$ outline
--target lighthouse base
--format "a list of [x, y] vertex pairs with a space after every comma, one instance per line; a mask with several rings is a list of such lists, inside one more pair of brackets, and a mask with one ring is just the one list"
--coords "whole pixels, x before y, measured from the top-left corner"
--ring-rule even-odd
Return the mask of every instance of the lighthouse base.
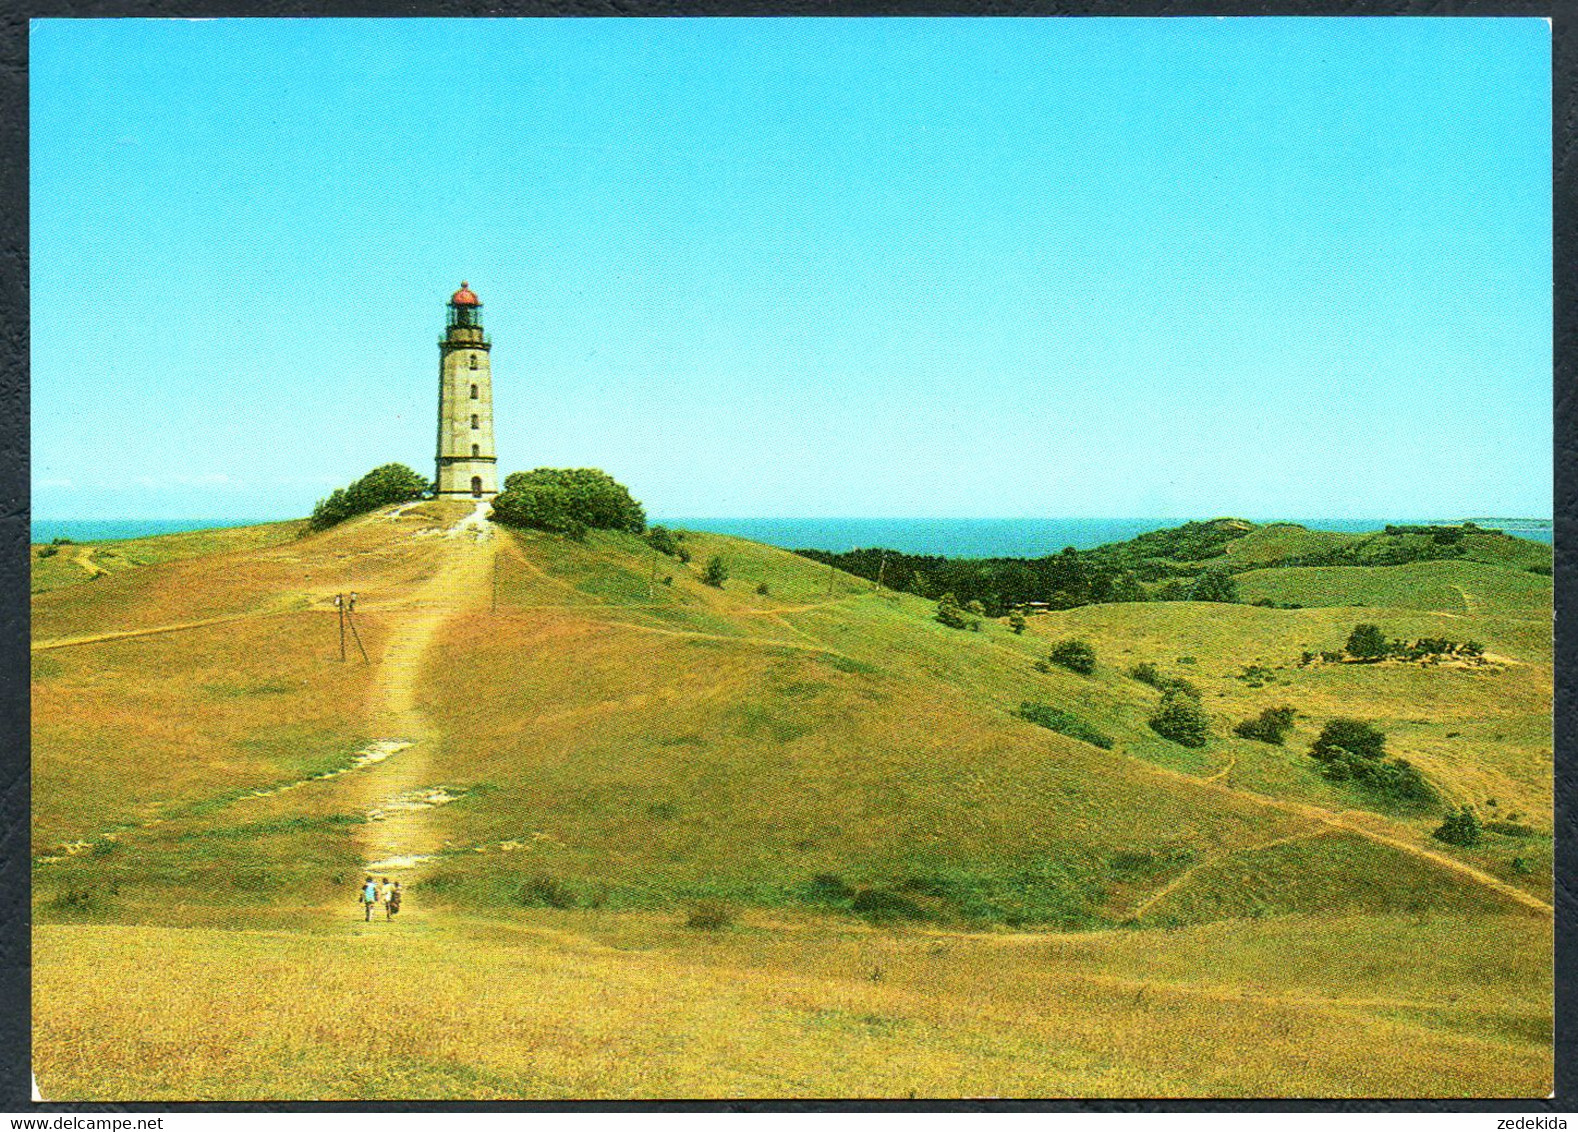
[[437, 469], [437, 482], [436, 497], [441, 498], [466, 498], [491, 499], [498, 494], [496, 459], [488, 457], [439, 458]]

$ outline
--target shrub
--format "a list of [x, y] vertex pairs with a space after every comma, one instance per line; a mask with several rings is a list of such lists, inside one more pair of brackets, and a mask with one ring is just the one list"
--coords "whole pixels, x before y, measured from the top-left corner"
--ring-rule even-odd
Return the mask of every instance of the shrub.
[[729, 576], [728, 568], [721, 556], [714, 555], [709, 561], [701, 579], [707, 585], [722, 589]]
[[1149, 721], [1150, 727], [1161, 736], [1186, 747], [1196, 748], [1203, 747], [1209, 738], [1209, 719], [1198, 698], [1175, 689], [1171, 689], [1164, 693], [1161, 705]]
[[528, 472], [516, 472], [506, 477], [503, 490], [493, 501], [492, 519], [506, 525], [542, 529], [566, 533], [577, 523], [589, 528], [625, 531], [638, 534], [645, 530], [645, 513], [626, 488], [599, 469], [562, 469], [541, 468]]
[[694, 905], [686, 919], [686, 927], [697, 930], [712, 931], [724, 930], [733, 926], [735, 922], [735, 914], [732, 908], [723, 902], [714, 900], [703, 900]]
[[1376, 624], [1361, 623], [1353, 629], [1344, 647], [1348, 655], [1361, 660], [1378, 660], [1383, 658], [1389, 653], [1389, 646], [1385, 635]]
[[1449, 844], [1467, 847], [1478, 845], [1481, 839], [1481, 824], [1471, 807], [1465, 806], [1454, 812], [1448, 813], [1441, 826], [1432, 833], [1435, 838]]
[[75, 544], [73, 538], [62, 536], [58, 536], [52, 539], [51, 545], [58, 546]]
[[952, 592], [944, 594], [937, 602], [936, 620], [946, 626], [954, 629], [978, 630], [980, 626], [979, 620], [969, 615], [959, 604]]
[[1158, 668], [1151, 662], [1142, 662], [1133, 666], [1129, 671], [1128, 675], [1134, 680], [1157, 688], [1161, 687], [1163, 678]]
[[1365, 722], [1348, 718], [1337, 718], [1328, 722], [1310, 748], [1310, 755], [1320, 761], [1330, 761], [1339, 750], [1363, 759], [1379, 760], [1385, 753], [1385, 737], [1382, 732]]
[[575, 908], [577, 901], [575, 893], [564, 884], [547, 875], [539, 875], [525, 882], [519, 894], [520, 903], [528, 907], [550, 907], [558, 909]]
[[59, 547], [55, 545], [47, 545], [39, 548], [38, 553], [38, 557], [42, 559], [56, 556], [59, 552]]
[[1514, 856], [1511, 860], [1510, 865], [1511, 869], [1515, 874], [1524, 875], [1531, 874], [1534, 870], [1532, 863], [1527, 859], [1521, 856]]
[[345, 488], [336, 489], [325, 499], [316, 504], [309, 520], [310, 529], [322, 530], [359, 515], [387, 505], [405, 502], [419, 498], [430, 489], [429, 482], [405, 464], [391, 463], [376, 468]]
[[756, 593], [761, 596], [768, 596], [770, 593], [770, 585], [766, 582], [760, 582], [756, 588]]
[[1025, 630], [1027, 626], [1025, 614], [1021, 609], [1016, 608], [1010, 612], [1008, 619], [1008, 626], [1013, 633], [1017, 635], [1022, 634]]
[[1093, 673], [1096, 660], [1095, 650], [1089, 642], [1081, 638], [1067, 638], [1055, 644], [1048, 656], [1049, 661], [1076, 673], [1086, 675]]
[[852, 912], [870, 920], [879, 921], [890, 921], [900, 919], [920, 920], [925, 918], [925, 911], [912, 900], [882, 888], [860, 889], [855, 895], [850, 906]]
[[1264, 709], [1257, 718], [1242, 721], [1235, 728], [1235, 734], [1241, 737], [1280, 746], [1291, 729], [1296, 712], [1292, 707], [1286, 705]]
[[1030, 701], [1022, 702], [1017, 714], [1020, 718], [1053, 731], [1090, 744], [1102, 749], [1112, 749], [1113, 739], [1071, 713], [1051, 706]]
[[663, 526], [659, 525], [650, 528], [646, 536], [646, 542], [659, 552], [671, 556], [677, 556], [680, 549], [679, 540], [674, 532]]
[[964, 604], [964, 610], [978, 618], [986, 617], [986, 609], [983, 603], [978, 600], [972, 600]]

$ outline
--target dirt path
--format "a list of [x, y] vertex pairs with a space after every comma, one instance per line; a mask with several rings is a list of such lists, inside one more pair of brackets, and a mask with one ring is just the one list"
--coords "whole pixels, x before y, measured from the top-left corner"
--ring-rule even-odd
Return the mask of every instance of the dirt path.
[[226, 615], [204, 619], [139, 629], [113, 631], [73, 637], [49, 639], [31, 642], [31, 651], [39, 651], [176, 632], [231, 622], [266, 614], [262, 611]]
[[78, 550], [73, 561], [88, 574], [89, 578], [109, 573], [93, 560], [93, 548], [85, 546]]
[[411, 743], [398, 758], [391, 759], [348, 781], [358, 807], [374, 819], [356, 829], [363, 862], [382, 864], [380, 871], [398, 874], [409, 871], [440, 847], [426, 817], [444, 795], [432, 777], [432, 754], [439, 733], [421, 709], [416, 691], [428, 652], [443, 625], [453, 617], [487, 608], [490, 596], [489, 571], [498, 542], [492, 538], [484, 504], [445, 533], [446, 559], [432, 577], [416, 587], [392, 628], [374, 674], [365, 714], [380, 741]]
[[1460, 585], [1453, 584], [1451, 587], [1458, 593], [1464, 604], [1466, 615], [1476, 615], [1479, 611], [1479, 605], [1476, 598]]
[[1134, 907], [1124, 919], [1136, 922], [1154, 905], [1184, 885], [1199, 871], [1215, 865], [1236, 854], [1255, 852], [1281, 845], [1322, 836], [1330, 831], [1323, 827], [1316, 829], [1309, 829], [1261, 843], [1230, 849], [1206, 857], [1197, 864], [1186, 869]]
[[[1513, 901], [1546, 914], [1554, 914], [1552, 905], [1519, 888], [1452, 857], [1396, 836], [1381, 833], [1368, 826], [1345, 820], [1344, 815], [1310, 804], [1279, 800], [1166, 768], [1132, 755], [1122, 754], [1126, 758], [1158, 775], [1189, 784], [1196, 788], [1217, 791], [1254, 804], [1307, 818], [1333, 829], [1342, 830], [1430, 862], [1495, 891]], [[1385, 821], [1380, 815], [1366, 815], [1374, 821]]]

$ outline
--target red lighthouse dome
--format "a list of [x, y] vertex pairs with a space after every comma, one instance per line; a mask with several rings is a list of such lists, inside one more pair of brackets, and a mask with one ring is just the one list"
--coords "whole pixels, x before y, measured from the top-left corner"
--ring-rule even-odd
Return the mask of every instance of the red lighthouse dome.
[[453, 306], [480, 306], [480, 300], [469, 288], [468, 282], [463, 281], [459, 290], [455, 292], [450, 301]]

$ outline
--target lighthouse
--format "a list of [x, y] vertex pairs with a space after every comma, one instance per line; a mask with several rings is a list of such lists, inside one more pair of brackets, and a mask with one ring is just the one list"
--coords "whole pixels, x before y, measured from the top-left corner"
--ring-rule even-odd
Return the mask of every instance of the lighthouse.
[[448, 302], [447, 329], [439, 344], [441, 353], [436, 480], [438, 498], [493, 498], [498, 492], [493, 426], [489, 343], [480, 321], [481, 302], [464, 281]]

